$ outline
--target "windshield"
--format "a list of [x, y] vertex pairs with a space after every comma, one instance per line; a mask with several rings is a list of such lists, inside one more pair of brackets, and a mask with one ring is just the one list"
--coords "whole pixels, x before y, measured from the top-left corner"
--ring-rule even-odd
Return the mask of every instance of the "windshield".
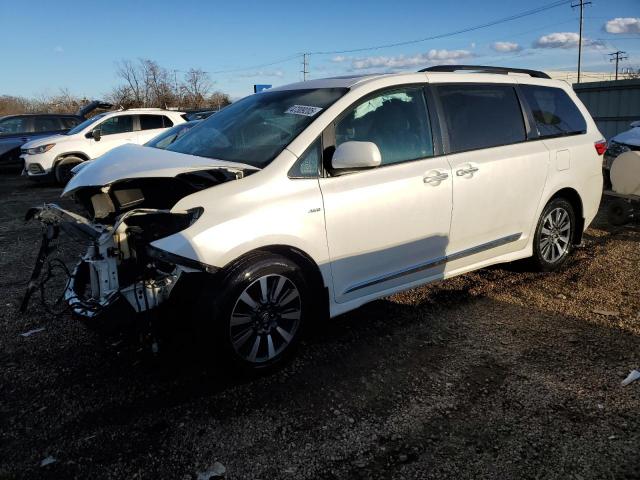
[[155, 137], [143, 145], [150, 147], [162, 149], [166, 149], [169, 145], [182, 136], [187, 131], [200, 122], [199, 120], [192, 121], [180, 124], [168, 129], [164, 132]]
[[84, 129], [90, 125], [94, 123], [107, 114], [107, 112], [106, 112], [94, 116], [90, 118], [79, 124], [67, 132], [66, 135], [73, 135], [80, 132]]
[[168, 147], [167, 150], [193, 155], [248, 164], [263, 169], [300, 133], [324, 110], [346, 93], [347, 89], [324, 89], [312, 89], [263, 92], [249, 96], [232, 104], [204, 121], [196, 128], [190, 130]]

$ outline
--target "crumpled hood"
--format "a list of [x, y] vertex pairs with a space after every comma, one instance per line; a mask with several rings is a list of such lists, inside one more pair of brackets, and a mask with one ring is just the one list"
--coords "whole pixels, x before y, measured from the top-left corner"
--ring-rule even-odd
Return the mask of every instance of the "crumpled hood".
[[24, 149], [33, 148], [52, 143], [59, 143], [65, 141], [69, 138], [67, 135], [58, 134], [48, 136], [35, 139], [24, 144], [21, 148]]
[[620, 143], [636, 146], [640, 146], [640, 127], [634, 127], [627, 131], [621, 133], [613, 137], [611, 140]]
[[174, 177], [182, 173], [207, 169], [220, 168], [238, 170], [259, 170], [258, 168], [245, 164], [212, 159], [132, 144], [126, 144], [112, 150], [94, 160], [73, 177], [66, 186], [62, 194], [63, 198], [81, 187], [95, 186], [100, 187], [120, 180], [140, 178]]

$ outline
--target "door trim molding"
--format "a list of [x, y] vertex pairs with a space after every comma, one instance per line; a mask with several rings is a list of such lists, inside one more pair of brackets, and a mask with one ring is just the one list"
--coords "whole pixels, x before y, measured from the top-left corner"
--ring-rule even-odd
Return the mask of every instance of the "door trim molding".
[[448, 255], [440, 257], [394, 272], [352, 285], [342, 293], [343, 295], [384, 282], [392, 280], [423, 271], [442, 265], [450, 261], [453, 261], [517, 241], [522, 237], [522, 233], [513, 234], [488, 242]]

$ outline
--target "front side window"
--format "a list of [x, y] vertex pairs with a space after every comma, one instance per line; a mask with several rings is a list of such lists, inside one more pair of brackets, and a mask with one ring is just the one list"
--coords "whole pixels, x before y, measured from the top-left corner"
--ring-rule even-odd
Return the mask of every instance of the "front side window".
[[366, 141], [375, 143], [380, 151], [383, 165], [419, 159], [433, 156], [433, 144], [425, 100], [422, 88], [418, 87], [389, 91], [367, 99], [358, 104], [339, 120], [335, 128], [336, 146], [348, 141]]
[[586, 132], [586, 121], [575, 104], [563, 89], [559, 88], [525, 85], [521, 85], [520, 88], [532, 112], [540, 138], [578, 134]]
[[167, 150], [193, 155], [248, 164], [263, 169], [296, 137], [307, 127], [327, 108], [346, 93], [346, 88], [322, 88], [278, 91], [266, 91], [246, 97], [228, 106], [205, 120], [196, 128], [190, 130], [168, 147]]
[[132, 123], [133, 116], [129, 115], [121, 115], [112, 117], [106, 120], [99, 126], [100, 130], [102, 136], [107, 135], [125, 133], [133, 131], [133, 121]]
[[470, 84], [438, 85], [437, 92], [442, 106], [449, 137], [449, 146], [451, 153], [512, 144], [525, 141], [526, 137], [523, 115], [514, 87], [509, 85], [488, 84], [484, 85]]
[[82, 131], [86, 128], [94, 124], [103, 118], [107, 114], [106, 112], [94, 116], [84, 121], [73, 128], [66, 133], [68, 135], [73, 135], [78, 133]]
[[23, 133], [27, 133], [27, 117], [12, 117], [7, 119], [0, 121], [0, 135], [6, 135]]

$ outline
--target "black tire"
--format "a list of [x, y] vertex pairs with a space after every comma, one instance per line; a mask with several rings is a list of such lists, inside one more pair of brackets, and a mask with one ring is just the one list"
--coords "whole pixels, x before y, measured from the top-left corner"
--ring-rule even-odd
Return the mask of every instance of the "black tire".
[[615, 226], [622, 226], [628, 223], [630, 220], [632, 212], [632, 208], [630, 204], [621, 198], [617, 198], [611, 202], [607, 208], [607, 216], [609, 223]]
[[[558, 270], [563, 266], [573, 249], [573, 240], [575, 236], [575, 230], [577, 223], [574, 209], [571, 203], [563, 198], [559, 197], [551, 200], [543, 210], [537, 225], [533, 242], [533, 255], [529, 261], [535, 270], [547, 272]], [[553, 222], [553, 218], [566, 218], [568, 222], [568, 232], [564, 229], [565, 225], [564, 221], [557, 226]], [[549, 226], [553, 227], [550, 234]], [[558, 212], [561, 217], [555, 217]], [[552, 218], [549, 224], [550, 214]]]
[[83, 162], [81, 158], [73, 156], [68, 156], [59, 161], [55, 166], [54, 173], [56, 182], [61, 186], [65, 186], [72, 177], [71, 171], [75, 166]]
[[[287, 257], [266, 252], [256, 252], [233, 265], [221, 276], [204, 287], [195, 310], [195, 324], [201, 357], [208, 363], [213, 360], [213, 364], [229, 366], [242, 373], [252, 373], [267, 372], [284, 363], [295, 351], [300, 341], [306, 322], [312, 311], [309, 284], [300, 267]], [[294, 299], [288, 304], [278, 305], [277, 301], [286, 301], [292, 285], [297, 293], [299, 302]], [[247, 293], [250, 300], [255, 301], [257, 307], [253, 308], [240, 297]], [[261, 279], [265, 279], [268, 302], [261, 298], [263, 284]], [[297, 314], [289, 311], [299, 306], [297, 325], [293, 326], [296, 320], [289, 318]], [[279, 291], [278, 298], [274, 298], [281, 279], [283, 283]], [[244, 322], [239, 325], [231, 325], [237, 321]], [[250, 336], [240, 344], [246, 334]]]

